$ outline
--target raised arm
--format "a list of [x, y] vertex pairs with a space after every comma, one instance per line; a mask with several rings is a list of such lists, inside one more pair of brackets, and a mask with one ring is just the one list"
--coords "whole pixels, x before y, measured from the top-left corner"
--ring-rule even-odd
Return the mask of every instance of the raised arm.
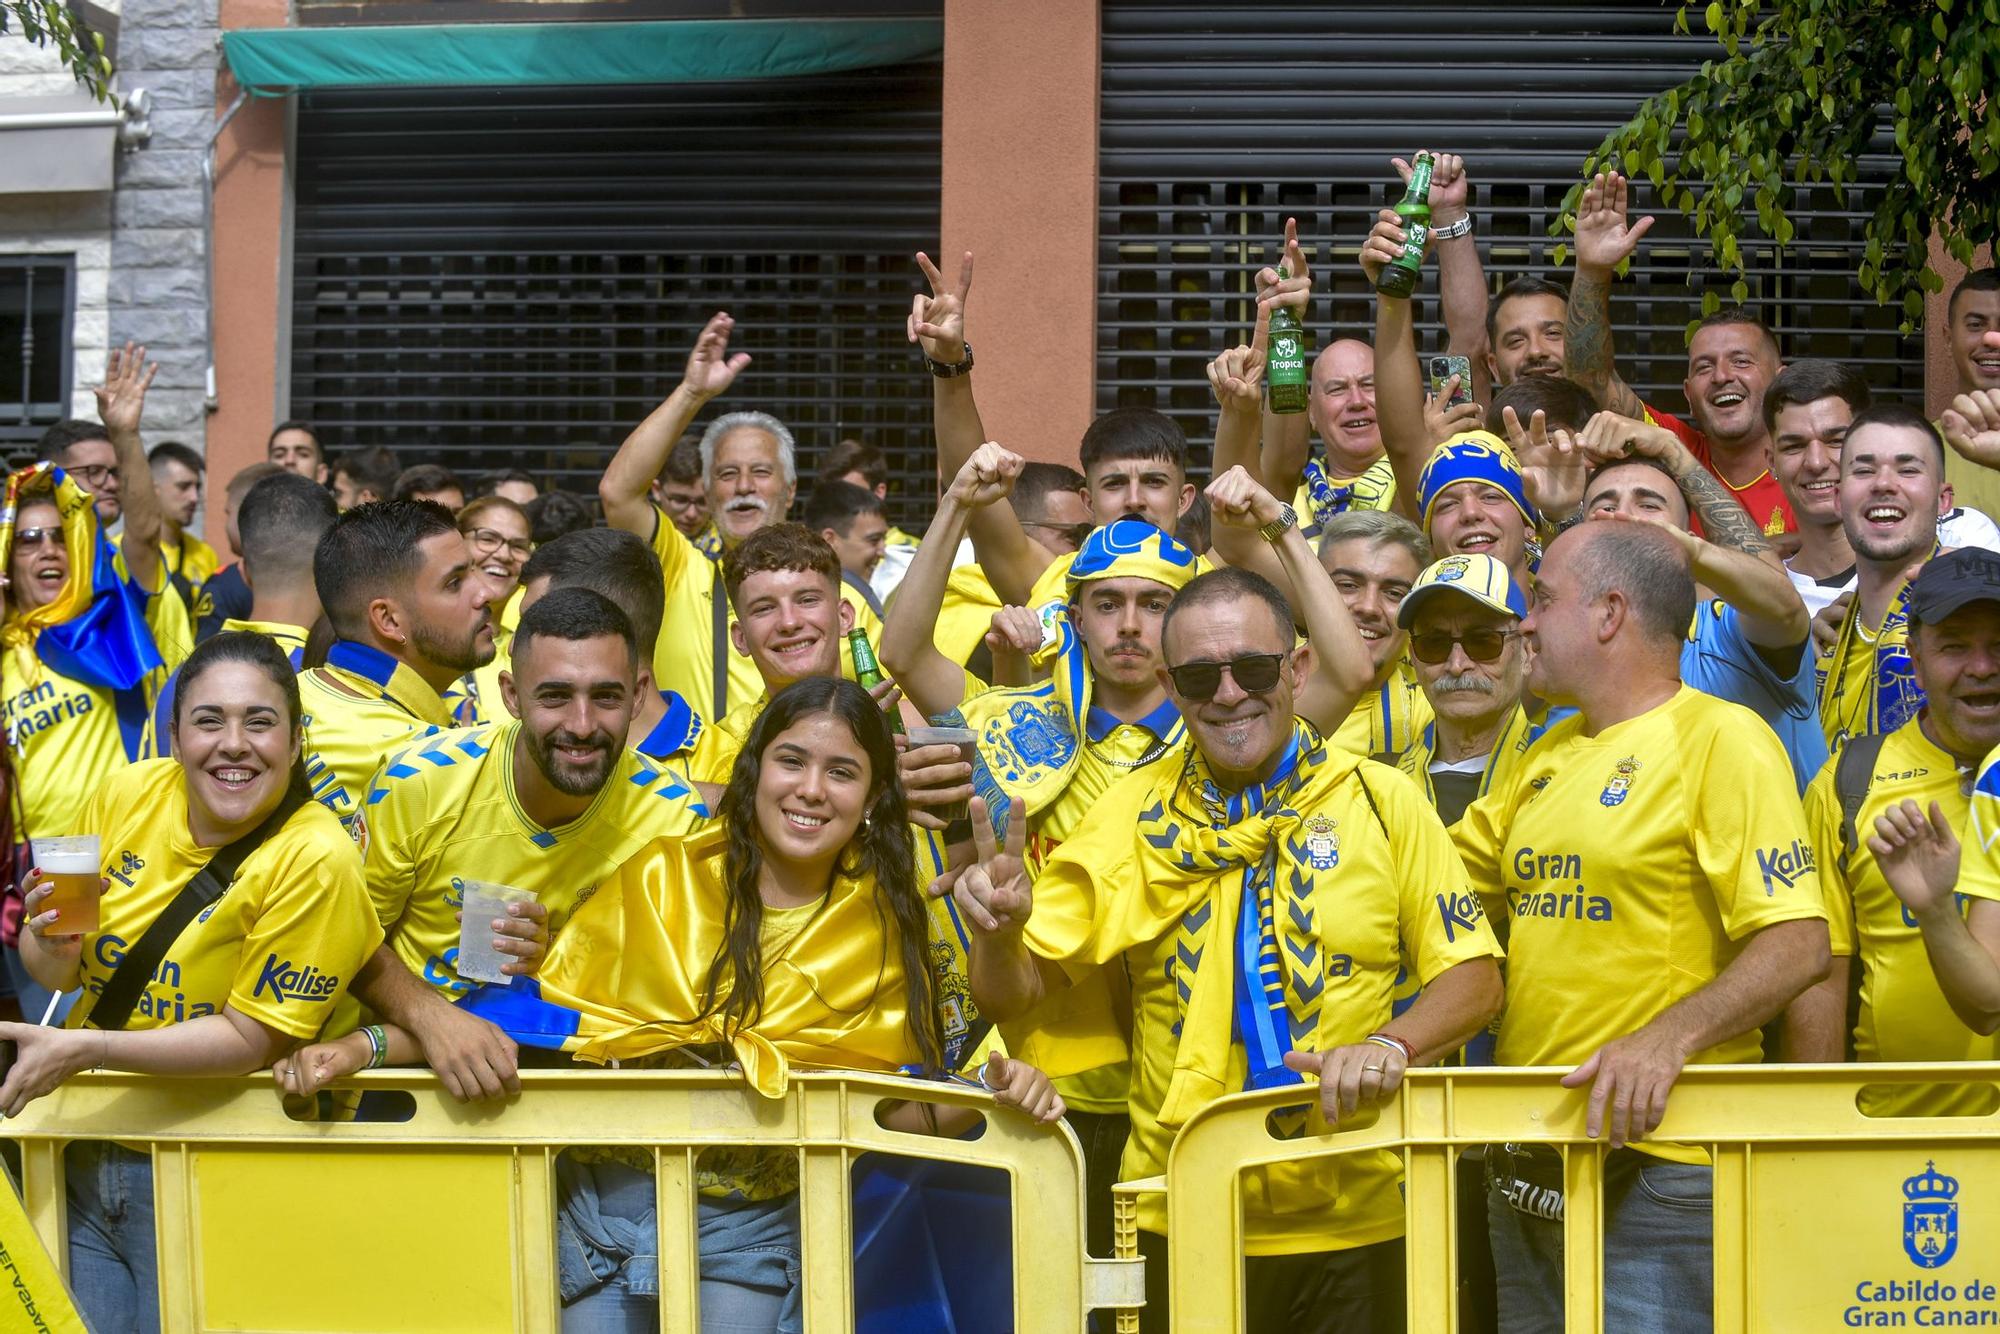
[[1239, 466], [1214, 479], [1207, 490], [1218, 537], [1225, 528], [1248, 531], [1278, 562], [1290, 587], [1294, 613], [1314, 651], [1312, 672], [1295, 702], [1295, 712], [1329, 734], [1343, 722], [1372, 683], [1374, 666], [1347, 608], [1295, 521], [1273, 541], [1266, 541], [1258, 530], [1282, 518], [1283, 504]]
[[1576, 273], [1569, 300], [1565, 338], [1566, 376], [1591, 392], [1601, 406], [1626, 417], [1641, 418], [1645, 405], [1617, 374], [1608, 307], [1609, 293], [1616, 266], [1629, 258], [1654, 221], [1650, 215], [1628, 225], [1628, 186], [1624, 177], [1616, 172], [1597, 175], [1585, 191], [1578, 209], [1574, 242]]
[[989, 441], [967, 459], [947, 489], [884, 619], [879, 655], [886, 670], [926, 717], [944, 714], [961, 704], [965, 687], [965, 670], [937, 649], [934, 634], [956, 553], [971, 514], [981, 507], [1003, 500], [1020, 474], [1024, 459]]
[[968, 955], [968, 981], [981, 1016], [1001, 1024], [1032, 1011], [1046, 995], [1069, 985], [1061, 969], [1031, 953], [1021, 935], [1032, 911], [1032, 885], [1023, 860], [1026, 821], [1018, 813], [1007, 823], [1004, 846], [995, 839], [983, 799], [973, 798], [971, 814], [976, 859], [955, 882], [951, 891], [961, 914], [972, 928]]
[[[1436, 243], [1442, 311], [1447, 333], [1447, 352], [1468, 358], [1472, 369], [1471, 391], [1477, 403], [1489, 403], [1491, 394], [1486, 363], [1489, 349], [1486, 328], [1488, 292], [1475, 237], [1469, 230], [1463, 235], [1439, 238]], [[1433, 151], [1432, 189], [1429, 196], [1433, 233], [1458, 224], [1469, 217], [1470, 183], [1464, 159], [1460, 155]], [[1411, 177], [1411, 166], [1400, 158], [1392, 162], [1406, 183]]]
[[1892, 890], [1919, 927], [1933, 973], [1950, 1006], [1963, 1023], [1982, 1035], [2000, 1031], [2000, 901], [1972, 899], [1968, 913], [1961, 915], [1955, 890], [1960, 874], [1960, 843], [1938, 803], [1932, 802], [1927, 813], [1907, 799], [1880, 814], [1868, 845]]
[[[982, 569], [1003, 603], [1027, 603], [1037, 578], [1055, 559], [1054, 554], [1029, 537], [1010, 504], [1003, 501], [969, 514], [967, 528]], [[973, 273], [973, 255], [965, 252], [956, 284], [948, 283], [926, 254], [918, 253], [917, 261], [932, 291], [914, 296], [906, 334], [930, 361], [940, 366], [960, 366], [967, 360], [966, 304]], [[942, 475], [955, 476], [987, 438], [973, 395], [971, 372], [933, 378], [934, 423]]]
[[[1376, 291], [1375, 385], [1378, 426], [1396, 480], [1395, 507], [1418, 522], [1419, 477], [1433, 447], [1425, 423], [1424, 387], [1415, 349], [1412, 302]], [[1372, 291], [1384, 266], [1402, 253], [1405, 233], [1394, 212], [1381, 210], [1360, 252], [1360, 263]]]
[[1941, 416], [1940, 424], [1944, 438], [1951, 449], [1970, 462], [1989, 469], [2000, 469], [2000, 391], [1980, 390], [1956, 396], [1951, 405]]
[[1810, 617], [1779, 556], [1735, 497], [1703, 467], [1671, 431], [1610, 412], [1599, 412], [1587, 423], [1583, 435], [1584, 450], [1593, 457], [1611, 459], [1635, 453], [1658, 461], [1674, 477], [1692, 513], [1699, 518], [1706, 538], [1675, 529], [1690, 555], [1696, 580], [1739, 613], [1746, 640], [1762, 648], [1785, 649], [1805, 644], [1810, 632]]
[[[1215, 438], [1213, 467], [1219, 477], [1232, 469], [1250, 474], [1243, 460], [1254, 452], [1254, 440], [1260, 425], [1264, 352], [1258, 339], [1268, 331], [1267, 311], [1260, 307], [1259, 324], [1252, 343], [1227, 349], [1210, 362], [1207, 373], [1220, 408]], [[1269, 544], [1260, 539], [1254, 525], [1228, 524], [1215, 515], [1210, 537], [1216, 553], [1226, 564], [1254, 571], [1277, 585], [1297, 611], [1299, 601], [1284, 567]]]
[[[1280, 414], [1265, 410], [1261, 417], [1261, 445], [1257, 432], [1234, 435], [1228, 443], [1231, 450], [1226, 462], [1220, 424], [1211, 471], [1218, 476], [1232, 466], [1243, 466], [1259, 481], [1290, 496], [1296, 490], [1311, 452], [1310, 412]], [[1296, 218], [1286, 218], [1282, 263], [1286, 276], [1281, 280], [1276, 269], [1265, 267], [1255, 276], [1258, 299], [1256, 325], [1251, 342], [1261, 374], [1268, 347], [1268, 328], [1271, 312], [1279, 306], [1289, 307], [1304, 327], [1310, 327], [1311, 272], [1297, 237]]]
[[120, 547], [128, 573], [141, 588], [153, 591], [160, 568], [160, 543], [165, 525], [140, 432], [145, 397], [159, 367], [145, 365], [145, 349], [128, 342], [122, 350], [114, 350], [108, 364], [105, 383], [94, 391], [100, 416], [116, 454], [121, 481], [120, 502], [124, 527]]
[[704, 404], [727, 389], [751, 360], [749, 353], [728, 354], [728, 343], [734, 320], [725, 312], [717, 312], [704, 327], [687, 359], [681, 384], [622, 443], [600, 479], [598, 490], [607, 523], [651, 542], [657, 517], [650, 499], [650, 488], [663, 470], [668, 457]]

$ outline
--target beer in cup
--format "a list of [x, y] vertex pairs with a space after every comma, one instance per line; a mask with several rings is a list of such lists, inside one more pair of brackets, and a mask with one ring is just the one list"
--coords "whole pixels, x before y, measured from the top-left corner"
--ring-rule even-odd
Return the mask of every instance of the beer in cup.
[[507, 906], [512, 902], [533, 902], [538, 897], [531, 891], [494, 883], [468, 880], [462, 882], [461, 932], [454, 970], [465, 980], [505, 985], [511, 979], [500, 971], [502, 966], [517, 960], [496, 950], [493, 921], [507, 917]]
[[77, 836], [32, 838], [33, 861], [53, 887], [38, 912], [59, 911], [54, 933], [68, 936], [98, 931], [100, 924], [101, 879], [100, 838], [95, 834]]
[[[908, 729], [908, 741], [912, 748], [936, 745], [953, 745], [959, 748], [961, 761], [976, 767], [976, 732], [970, 728], [941, 726], [921, 726]], [[949, 822], [969, 818], [969, 803], [962, 802], [932, 812]]]

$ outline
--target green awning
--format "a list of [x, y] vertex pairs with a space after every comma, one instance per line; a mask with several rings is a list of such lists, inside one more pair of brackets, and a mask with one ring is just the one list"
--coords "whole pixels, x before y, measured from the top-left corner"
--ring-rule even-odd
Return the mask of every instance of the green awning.
[[573, 85], [715, 81], [807, 75], [903, 63], [937, 57], [943, 49], [942, 20], [727, 20], [478, 24], [242, 29], [223, 33], [226, 59], [239, 85], [258, 95], [279, 95], [303, 89], [398, 86]]

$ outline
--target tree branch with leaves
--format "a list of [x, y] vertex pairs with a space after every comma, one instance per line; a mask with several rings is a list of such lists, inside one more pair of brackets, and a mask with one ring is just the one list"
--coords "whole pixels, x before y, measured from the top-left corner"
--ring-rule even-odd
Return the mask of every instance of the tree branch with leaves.
[[109, 83], [114, 69], [101, 35], [89, 28], [63, 0], [0, 0], [0, 37], [18, 28], [21, 35], [34, 46], [53, 47], [79, 83], [100, 103], [110, 99]]

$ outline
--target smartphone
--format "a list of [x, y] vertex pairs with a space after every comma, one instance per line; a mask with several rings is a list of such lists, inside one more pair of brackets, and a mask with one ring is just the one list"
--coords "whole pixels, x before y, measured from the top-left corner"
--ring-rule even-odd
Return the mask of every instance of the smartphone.
[[1473, 402], [1470, 360], [1463, 356], [1435, 355], [1428, 358], [1428, 379], [1432, 395], [1441, 395], [1446, 382], [1455, 374], [1458, 378], [1458, 386], [1444, 407], [1450, 407]]

